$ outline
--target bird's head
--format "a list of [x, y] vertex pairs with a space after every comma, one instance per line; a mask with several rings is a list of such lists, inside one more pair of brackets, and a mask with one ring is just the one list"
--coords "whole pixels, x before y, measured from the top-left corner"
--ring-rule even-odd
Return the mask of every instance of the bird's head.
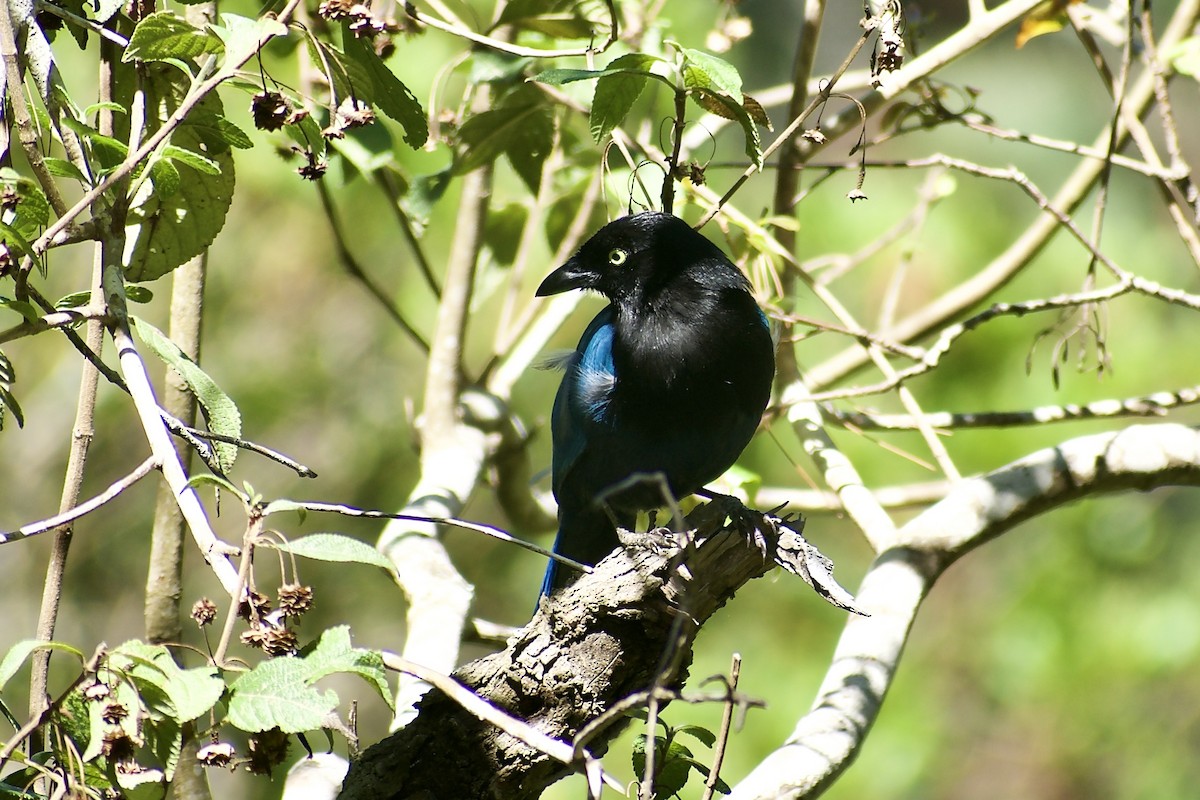
[[652, 287], [664, 284], [691, 267], [715, 256], [723, 261], [724, 257], [718, 248], [674, 215], [658, 212], [644, 212], [615, 220], [599, 230], [563, 265], [546, 277], [536, 291], [537, 296], [547, 296], [575, 289], [594, 290], [615, 301], [638, 296]]

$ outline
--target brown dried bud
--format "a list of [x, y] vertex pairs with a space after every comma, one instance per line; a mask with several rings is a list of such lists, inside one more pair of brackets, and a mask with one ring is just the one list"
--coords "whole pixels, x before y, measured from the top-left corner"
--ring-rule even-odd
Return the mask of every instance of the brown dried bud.
[[254, 649], [265, 649], [266, 631], [257, 628], [248, 630], [242, 633], [240, 637], [241, 644]]
[[195, 621], [198, 626], [203, 627], [209, 625], [215, 620], [218, 609], [215, 603], [206, 597], [200, 599], [193, 605], [190, 616]]
[[277, 728], [252, 735], [249, 743], [247, 768], [251, 773], [270, 775], [273, 767], [283, 763], [287, 756], [289, 740], [287, 735], [283, 733]]
[[312, 609], [314, 593], [311, 587], [293, 583], [282, 585], [278, 591], [278, 607], [285, 617], [298, 617]]
[[292, 109], [288, 99], [278, 92], [264, 92], [253, 95], [251, 106], [255, 127], [262, 130], [273, 131], [278, 130], [286, 124], [292, 114]]
[[294, 655], [298, 648], [298, 642], [296, 634], [291, 630], [285, 627], [272, 627], [264, 629], [263, 649], [269, 656], [277, 656]]
[[266, 595], [256, 591], [247, 591], [239, 605], [238, 616], [248, 621], [259, 619], [271, 612], [270, 598]]

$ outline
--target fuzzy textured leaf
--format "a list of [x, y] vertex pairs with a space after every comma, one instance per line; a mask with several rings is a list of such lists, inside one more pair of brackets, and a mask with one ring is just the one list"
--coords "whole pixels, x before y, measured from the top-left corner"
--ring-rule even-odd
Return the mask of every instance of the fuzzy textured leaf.
[[206, 53], [218, 53], [224, 51], [224, 45], [220, 39], [211, 33], [197, 28], [172, 12], [164, 11], [150, 15], [138, 23], [122, 56], [122, 61], [127, 63], [135, 60], [146, 61], [159, 61], [169, 59], [192, 59]]
[[365, 41], [349, 33], [343, 37], [346, 56], [362, 67], [370, 77], [372, 91], [369, 100], [388, 116], [400, 124], [404, 130], [404, 142], [414, 149], [418, 149], [425, 144], [428, 137], [428, 121], [419, 100], [386, 66], [372, 48], [368, 47]]
[[[391, 561], [372, 546], [346, 535], [334, 533], [314, 533], [284, 543], [264, 542], [262, 546], [271, 547], [303, 557], [330, 562], [357, 563], [381, 567], [388, 570], [393, 568]], [[274, 508], [271, 510], [286, 510], [283, 508]]]
[[[154, 351], [156, 355], [180, 375], [201, 406], [211, 432], [237, 438], [241, 437], [241, 416], [236, 404], [214, 381], [173, 342], [164, 334], [152, 325], [137, 317], [130, 316], [133, 327], [140, 339]], [[232, 467], [237, 457], [238, 449], [235, 445], [217, 442], [213, 444], [220, 466], [227, 471]]]
[[701, 51], [684, 48], [680, 50], [684, 58], [682, 72], [686, 89], [704, 89], [733, 98], [740, 107], [742, 100], [742, 79], [735, 67], [727, 61]]
[[[205, 143], [212, 134], [212, 120], [222, 114], [220, 101], [215, 93], [206, 97], [192, 114], [201, 124], [194, 126], [187, 120], [175, 130], [169, 141], [169, 155], [181, 178], [177, 192], [165, 197], [145, 183], [134, 198], [127, 217], [126, 279], [134, 282], [154, 280], [170, 272], [208, 247], [223, 227], [231, 203], [235, 182], [233, 158], [227, 148], [217, 151]], [[185, 89], [176, 78], [181, 74], [162, 65], [148, 65], [148, 107], [158, 109], [160, 116], [151, 127], [156, 127], [177, 105]]]
[[598, 143], [604, 140], [612, 130], [621, 124], [644, 89], [649, 75], [649, 69], [659, 58], [638, 53], [631, 53], [619, 57], [609, 64], [597, 81], [593, 98], [589, 121], [593, 139]]

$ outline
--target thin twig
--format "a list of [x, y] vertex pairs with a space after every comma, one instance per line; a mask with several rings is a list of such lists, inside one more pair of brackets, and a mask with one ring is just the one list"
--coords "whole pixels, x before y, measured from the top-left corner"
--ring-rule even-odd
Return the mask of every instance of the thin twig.
[[711, 800], [719, 780], [719, 775], [731, 731], [735, 707], [735, 695], [739, 681], [742, 659], [740, 653], [733, 653], [731, 660], [730, 671], [727, 678], [721, 677], [726, 689], [727, 695], [723, 710], [721, 723], [716, 740], [712, 763], [701, 800]]
[[[411, 2], [405, 2], [404, 9], [407, 15], [422, 24], [498, 51], [522, 57], [545, 58], [553, 58], [587, 56], [593, 53], [603, 52], [615, 42], [618, 35], [618, 30], [615, 24], [611, 25], [609, 38], [604, 44], [598, 47], [591, 46], [583, 48], [561, 49], [556, 50], [525, 47], [477, 33], [464, 26], [450, 23], [418, 11]], [[608, 4], [615, 22], [616, 16], [612, 1]]]
[[448, 517], [395, 513], [354, 507], [341, 504], [312, 501], [279, 500], [268, 504], [264, 510], [264, 515], [299, 509], [307, 511], [335, 513], [346, 516], [373, 519], [390, 519], [450, 526], [483, 534], [501, 541], [518, 546], [583, 572], [592, 572], [591, 567], [516, 537], [495, 526]]
[[135, 470], [113, 483], [103, 492], [86, 501], [77, 504], [68, 510], [46, 519], [25, 525], [11, 532], [0, 531], [0, 545], [7, 544], [56, 529], [69, 524], [103, 506], [136, 483], [158, 466], [155, 458], [152, 456], [145, 459]]

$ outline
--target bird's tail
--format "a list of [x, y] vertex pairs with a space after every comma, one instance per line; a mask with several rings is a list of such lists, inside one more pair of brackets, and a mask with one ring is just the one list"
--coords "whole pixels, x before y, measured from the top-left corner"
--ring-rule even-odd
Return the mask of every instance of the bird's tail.
[[[560, 508], [559, 528], [553, 548], [554, 552], [593, 567], [620, 545], [613, 522], [603, 508], [590, 507], [583, 509]], [[541, 591], [541, 596], [549, 596], [551, 592], [561, 588], [574, 581], [580, 575], [576, 570], [551, 560], [546, 571]], [[624, 515], [618, 515], [618, 525], [631, 528], [637, 518], [624, 519]]]

